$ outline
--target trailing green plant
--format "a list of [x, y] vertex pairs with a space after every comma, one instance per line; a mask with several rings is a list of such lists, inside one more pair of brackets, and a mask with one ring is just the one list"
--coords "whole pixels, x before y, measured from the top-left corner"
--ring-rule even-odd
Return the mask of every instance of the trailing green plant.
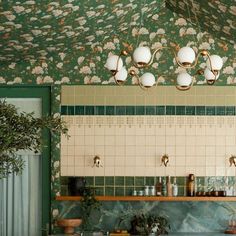
[[93, 214], [95, 210], [100, 211], [101, 207], [101, 203], [95, 198], [95, 189], [90, 187], [84, 187], [81, 200], [80, 201], [81, 212], [82, 216], [82, 220], [81, 229], [84, 231], [89, 231], [93, 230], [93, 226], [91, 221], [90, 219], [92, 212]]
[[133, 235], [148, 235], [152, 233], [156, 234], [154, 235], [168, 234], [168, 229], [170, 229], [170, 226], [167, 219], [166, 218], [162, 216], [148, 215], [142, 214], [138, 214], [140, 215], [134, 215], [130, 223], [131, 225], [130, 233]]
[[33, 113], [19, 112], [15, 106], [11, 104], [9, 104], [4, 100], [0, 100], [0, 179], [7, 177], [10, 173], [20, 174], [24, 167], [24, 162], [19, 154], [18, 156], [16, 151], [23, 150], [28, 150], [35, 151], [35, 153], [39, 152], [43, 145], [42, 133], [42, 129], [46, 128], [51, 131], [51, 133], [59, 134], [62, 133], [66, 135], [68, 130], [65, 123], [61, 119], [59, 116], [48, 116], [40, 118], [35, 118]]

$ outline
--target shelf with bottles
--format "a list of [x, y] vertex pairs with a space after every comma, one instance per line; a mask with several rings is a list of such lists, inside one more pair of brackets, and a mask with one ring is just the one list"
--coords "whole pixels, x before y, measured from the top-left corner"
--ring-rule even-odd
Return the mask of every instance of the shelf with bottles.
[[[166, 196], [97, 196], [96, 198], [100, 201], [160, 201], [167, 202], [167, 201], [171, 202], [190, 201], [235, 201], [236, 203], [236, 196], [232, 196], [228, 197], [227, 196], [223, 197], [205, 196], [207, 197], [195, 196], [191, 197], [183, 196], [170, 197]], [[81, 196], [57, 196], [56, 199], [58, 201], [79, 201], [81, 198]]]

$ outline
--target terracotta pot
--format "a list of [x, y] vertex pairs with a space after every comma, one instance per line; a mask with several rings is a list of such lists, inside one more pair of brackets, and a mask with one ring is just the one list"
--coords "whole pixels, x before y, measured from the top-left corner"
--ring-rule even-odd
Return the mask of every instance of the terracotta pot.
[[59, 219], [61, 220], [57, 220], [57, 225], [63, 227], [64, 227], [64, 233], [67, 234], [73, 234], [74, 232], [74, 228], [79, 226], [82, 223], [82, 219]]

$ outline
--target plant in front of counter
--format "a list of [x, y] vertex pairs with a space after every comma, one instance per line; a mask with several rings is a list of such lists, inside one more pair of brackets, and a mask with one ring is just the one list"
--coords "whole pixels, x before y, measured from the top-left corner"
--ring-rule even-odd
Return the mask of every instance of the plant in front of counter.
[[143, 214], [139, 214], [141, 215], [134, 215], [130, 223], [131, 225], [130, 233], [134, 235], [155, 235], [168, 234], [168, 229], [170, 229], [170, 226], [166, 218], [162, 216], [149, 215]]
[[10, 173], [20, 174], [24, 167], [24, 161], [20, 155], [17, 155], [17, 151], [22, 150], [29, 150], [34, 151], [37, 153], [44, 145], [42, 137], [42, 129], [46, 128], [53, 133], [60, 133], [67, 134], [67, 129], [66, 125], [59, 116], [54, 117], [50, 116], [39, 118], [35, 118], [32, 113], [19, 112], [15, 106], [11, 104], [9, 104], [4, 100], [0, 100], [0, 178], [6, 178]]
[[81, 229], [84, 231], [92, 231], [93, 229], [93, 225], [90, 218], [92, 213], [94, 213], [94, 211], [100, 211], [101, 207], [101, 203], [95, 198], [95, 189], [90, 187], [87, 187], [85, 186], [82, 192], [82, 197], [80, 201], [81, 213], [82, 220]]

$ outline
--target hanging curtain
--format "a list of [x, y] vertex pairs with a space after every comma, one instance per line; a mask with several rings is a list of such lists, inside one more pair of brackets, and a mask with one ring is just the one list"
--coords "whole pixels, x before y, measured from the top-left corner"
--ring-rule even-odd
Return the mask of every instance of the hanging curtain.
[[41, 236], [41, 221], [42, 217], [41, 212], [41, 201], [42, 203], [41, 188], [42, 185], [41, 180], [41, 157], [38, 155], [33, 155], [33, 153], [26, 152], [24, 153], [19, 153], [25, 162], [25, 167], [22, 174], [17, 176], [13, 174], [6, 178], [0, 180], [0, 236]]

